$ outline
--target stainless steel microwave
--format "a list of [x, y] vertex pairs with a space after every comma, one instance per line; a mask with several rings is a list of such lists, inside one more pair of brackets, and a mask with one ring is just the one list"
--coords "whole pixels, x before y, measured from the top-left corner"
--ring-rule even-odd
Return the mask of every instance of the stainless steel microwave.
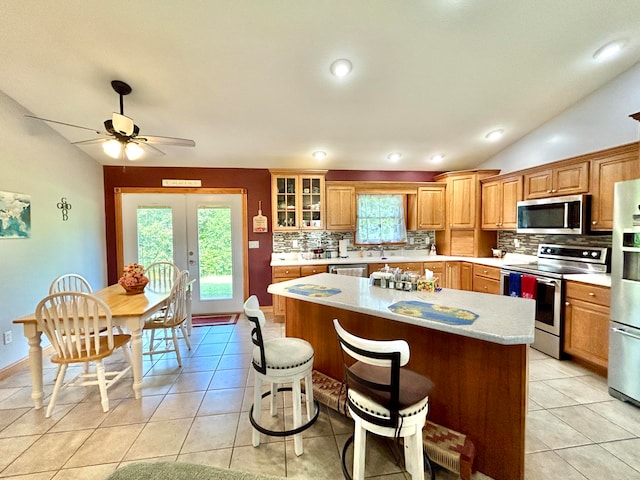
[[517, 202], [517, 233], [552, 234], [587, 234], [590, 212], [590, 195], [572, 195], [522, 201]]

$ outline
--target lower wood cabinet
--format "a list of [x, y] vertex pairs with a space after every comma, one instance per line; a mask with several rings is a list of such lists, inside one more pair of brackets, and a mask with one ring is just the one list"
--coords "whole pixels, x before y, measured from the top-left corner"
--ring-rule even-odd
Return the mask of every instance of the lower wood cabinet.
[[608, 361], [609, 327], [610, 295], [610, 288], [592, 285], [567, 280], [566, 287], [564, 345], [564, 351], [573, 356], [607, 369]]
[[380, 263], [368, 264], [368, 274], [371, 275], [371, 273], [379, 271], [387, 265], [392, 269], [399, 268], [404, 271], [418, 272], [421, 276], [424, 272], [423, 264], [420, 262], [388, 262], [386, 263]]
[[444, 287], [447, 281], [446, 274], [446, 269], [444, 260], [437, 262], [424, 262], [423, 265], [424, 270], [428, 269], [433, 272], [435, 278], [437, 277], [439, 280], [439, 286]]
[[[272, 267], [272, 283], [277, 283], [302, 277], [319, 273], [327, 273], [327, 265], [306, 265], [304, 266], [280, 266]], [[281, 317], [285, 315], [285, 298], [277, 295], [272, 295], [274, 316]]]
[[500, 295], [500, 269], [496, 267], [474, 264], [473, 267], [473, 280], [472, 285], [473, 291]]

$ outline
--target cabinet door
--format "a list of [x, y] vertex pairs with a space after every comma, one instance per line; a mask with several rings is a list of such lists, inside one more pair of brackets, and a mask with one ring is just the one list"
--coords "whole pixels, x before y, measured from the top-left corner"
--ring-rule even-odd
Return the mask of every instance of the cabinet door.
[[640, 158], [638, 158], [638, 149], [636, 143], [631, 147], [625, 147], [623, 151], [610, 158], [591, 160], [591, 191], [592, 195], [591, 230], [598, 231], [611, 231], [613, 226], [613, 194], [615, 182], [630, 180], [640, 177]]
[[434, 277], [438, 277], [440, 286], [444, 286], [446, 283], [446, 275], [445, 262], [423, 262], [423, 271], [427, 269], [433, 271]]
[[487, 230], [495, 230], [499, 229], [501, 220], [501, 213], [503, 209], [501, 189], [502, 183], [501, 181], [495, 181], [482, 184], [482, 229]]
[[461, 289], [462, 280], [461, 277], [461, 262], [445, 262], [446, 276], [446, 281], [443, 286], [446, 288], [457, 289]]
[[273, 230], [278, 230], [283, 231], [299, 229], [298, 202], [297, 192], [298, 188], [298, 179], [297, 175], [292, 175], [288, 176], [272, 176], [272, 194]]
[[460, 262], [461, 266], [460, 267], [460, 290], [472, 291], [472, 279], [473, 277], [472, 273], [473, 271], [472, 264], [468, 262]]
[[585, 162], [577, 164], [554, 168], [553, 170], [552, 195], [563, 195], [583, 193], [588, 191], [589, 169], [589, 162]]
[[522, 200], [523, 188], [523, 179], [521, 175], [513, 178], [503, 180], [501, 187], [502, 198], [501, 201], [501, 209], [500, 229], [511, 230], [515, 230], [517, 227], [517, 202]]
[[326, 230], [355, 231], [356, 205], [355, 186], [344, 186], [326, 185]]
[[450, 230], [450, 255], [455, 256], [474, 256], [475, 240], [475, 234], [474, 230]]
[[418, 224], [417, 226], [419, 230], [441, 230], [445, 228], [445, 185], [436, 185], [432, 186], [419, 187], [417, 194], [417, 206]]
[[552, 187], [552, 180], [553, 174], [551, 168], [524, 175], [524, 195], [525, 199], [545, 198], [551, 195]]
[[302, 229], [309, 230], [320, 230], [324, 229], [324, 197], [325, 193], [324, 176], [320, 175], [299, 175], [299, 183], [300, 225]]
[[564, 351], [570, 354], [599, 366], [607, 368], [608, 360], [609, 326], [609, 308], [603, 306], [569, 297], [567, 297], [565, 307], [565, 318]]
[[476, 177], [473, 175], [463, 175], [447, 180], [447, 195], [450, 199], [449, 203], [450, 209], [449, 211], [450, 225], [451, 229], [460, 228], [474, 228], [475, 224], [476, 188]]
[[[274, 316], [281, 317], [285, 315], [285, 306], [286, 298], [278, 295], [272, 295]], [[273, 278], [272, 281], [273, 283], [277, 283], [298, 278], [297, 275], [293, 277], [281, 277]]]

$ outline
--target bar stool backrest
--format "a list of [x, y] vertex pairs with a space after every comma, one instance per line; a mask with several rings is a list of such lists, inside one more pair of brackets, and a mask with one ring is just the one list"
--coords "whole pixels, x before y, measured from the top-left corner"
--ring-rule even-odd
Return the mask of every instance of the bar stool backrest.
[[251, 295], [245, 302], [244, 307], [244, 311], [250, 323], [252, 323], [253, 327], [251, 331], [251, 338], [254, 345], [259, 348], [260, 355], [260, 359], [258, 360], [254, 357], [252, 362], [255, 369], [262, 374], [266, 374], [266, 365], [264, 343], [261, 328], [265, 325], [266, 321], [264, 314], [260, 309], [258, 300], [256, 295]]

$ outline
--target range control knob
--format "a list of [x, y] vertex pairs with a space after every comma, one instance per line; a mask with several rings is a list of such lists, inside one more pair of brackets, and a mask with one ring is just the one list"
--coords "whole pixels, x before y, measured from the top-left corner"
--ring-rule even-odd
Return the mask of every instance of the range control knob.
[[593, 258], [597, 258], [598, 256], [598, 252], [594, 251], [591, 254], [591, 255]]
[[584, 251], [583, 250], [582, 255], [586, 257], [587, 255], [588, 257], [589, 253], [588, 251]]

